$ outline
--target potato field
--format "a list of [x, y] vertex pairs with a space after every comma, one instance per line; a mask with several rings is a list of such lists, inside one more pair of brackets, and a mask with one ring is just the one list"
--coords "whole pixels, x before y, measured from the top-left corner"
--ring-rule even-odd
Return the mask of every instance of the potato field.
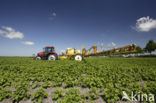
[[[149, 94], [156, 95], [156, 58], [85, 58], [83, 61], [79, 62], [71, 60], [59, 60], [55, 61], [41, 60], [33, 60], [32, 58], [24, 57], [0, 57], [0, 103], [111, 103], [120, 102], [124, 103], [130, 100], [122, 99], [124, 90], [130, 97], [132, 90], [136, 94], [147, 94], [150, 98]], [[147, 102], [145, 96], [143, 102]], [[138, 97], [135, 98], [138, 100]]]

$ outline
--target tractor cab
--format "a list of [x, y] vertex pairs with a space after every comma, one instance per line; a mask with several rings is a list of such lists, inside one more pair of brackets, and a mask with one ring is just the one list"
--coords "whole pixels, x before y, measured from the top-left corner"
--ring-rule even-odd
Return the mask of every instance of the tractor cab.
[[55, 52], [55, 50], [53, 46], [46, 46], [48, 47], [44, 47], [43, 50], [44, 53]]

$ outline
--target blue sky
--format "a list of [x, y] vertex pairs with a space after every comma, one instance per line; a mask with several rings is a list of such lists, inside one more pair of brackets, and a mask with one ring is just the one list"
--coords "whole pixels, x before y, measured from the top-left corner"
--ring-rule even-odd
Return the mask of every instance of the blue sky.
[[93, 45], [98, 45], [103, 44], [104, 47], [108, 47], [112, 46], [117, 47], [128, 45], [134, 43], [142, 47], [144, 47], [148, 40], [152, 39], [156, 41], [156, 0], [0, 0], [0, 56], [30, 56], [35, 53], [42, 51], [43, 46], [55, 46], [57, 52], [59, 53], [63, 50], [67, 48], [74, 48], [81, 49], [83, 44], [87, 49]]

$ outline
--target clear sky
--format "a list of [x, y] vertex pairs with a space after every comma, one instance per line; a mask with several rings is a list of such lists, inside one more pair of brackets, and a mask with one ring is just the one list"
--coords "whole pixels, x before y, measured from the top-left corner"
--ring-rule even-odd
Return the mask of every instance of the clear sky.
[[156, 41], [156, 0], [0, 0], [0, 56], [30, 56], [35, 53], [42, 51], [43, 46], [55, 46], [57, 52], [59, 53], [63, 50], [67, 48], [72, 48], [81, 49], [83, 44], [87, 49], [93, 45], [98, 45], [102, 44], [106, 47], [111, 46], [119, 47], [134, 43], [139, 46], [144, 47], [148, 40], [152, 39]]

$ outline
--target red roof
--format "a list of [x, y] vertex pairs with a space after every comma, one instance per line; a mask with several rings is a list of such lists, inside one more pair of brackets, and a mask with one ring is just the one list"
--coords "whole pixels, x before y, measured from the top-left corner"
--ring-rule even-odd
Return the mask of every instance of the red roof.
[[47, 46], [44, 48], [54, 48], [54, 46]]

